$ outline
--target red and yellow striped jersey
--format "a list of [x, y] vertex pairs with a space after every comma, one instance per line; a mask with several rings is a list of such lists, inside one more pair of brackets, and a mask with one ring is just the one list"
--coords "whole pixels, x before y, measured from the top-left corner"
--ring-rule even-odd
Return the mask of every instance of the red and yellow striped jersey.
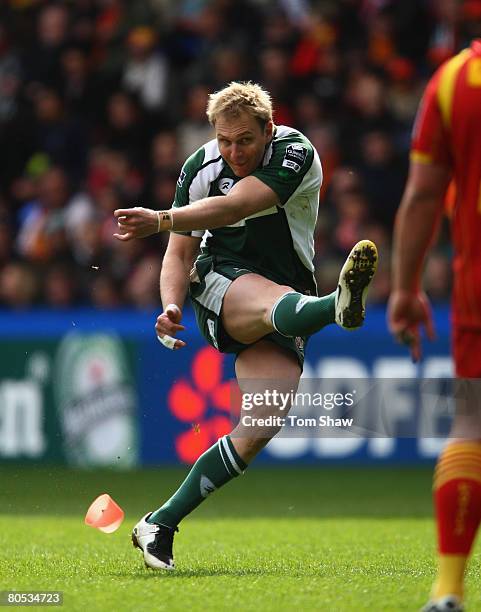
[[455, 187], [451, 192], [455, 196], [451, 216], [454, 251], [454, 262], [453, 323], [458, 326], [481, 328], [481, 40], [475, 40], [469, 47], [443, 64], [432, 77], [426, 89], [418, 111], [413, 131], [411, 151], [411, 160], [423, 163], [433, 163], [447, 165], [451, 168]]

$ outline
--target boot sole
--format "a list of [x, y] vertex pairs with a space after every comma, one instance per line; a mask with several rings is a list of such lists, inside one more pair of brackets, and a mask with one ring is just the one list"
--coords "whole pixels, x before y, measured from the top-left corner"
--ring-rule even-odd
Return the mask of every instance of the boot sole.
[[[355, 245], [351, 252], [341, 271], [339, 284], [341, 288], [340, 299], [348, 299], [347, 304], [342, 306], [336, 305], [336, 322], [346, 329], [351, 330], [357, 329], [363, 324], [365, 317], [365, 303], [366, 291], [377, 269], [378, 255], [376, 246], [370, 240], [364, 240]], [[343, 290], [348, 295], [342, 295]]]

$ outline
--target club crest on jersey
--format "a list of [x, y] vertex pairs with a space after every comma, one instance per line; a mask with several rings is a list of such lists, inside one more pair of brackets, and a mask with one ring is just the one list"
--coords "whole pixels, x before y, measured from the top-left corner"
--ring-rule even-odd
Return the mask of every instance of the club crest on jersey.
[[184, 170], [181, 170], [180, 174], [177, 181], [177, 185], [181, 188], [186, 177], [186, 174]]
[[307, 156], [307, 148], [301, 145], [296, 143], [292, 143], [287, 145], [285, 152], [283, 161], [281, 166], [289, 168], [295, 171], [296, 173], [300, 171], [306, 160]]
[[218, 187], [219, 189], [224, 195], [228, 193], [232, 187], [234, 183], [234, 180], [230, 178], [223, 178], [218, 181]]

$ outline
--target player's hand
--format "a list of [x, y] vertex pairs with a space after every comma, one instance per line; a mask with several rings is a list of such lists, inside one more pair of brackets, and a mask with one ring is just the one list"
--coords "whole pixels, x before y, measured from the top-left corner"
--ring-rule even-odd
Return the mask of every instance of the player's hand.
[[408, 345], [414, 362], [418, 362], [422, 355], [422, 351], [420, 331], [421, 327], [425, 328], [426, 335], [430, 341], [435, 339], [435, 332], [430, 304], [428, 299], [424, 292], [412, 292], [397, 290], [391, 293], [388, 304], [388, 324], [390, 331], [398, 342]]
[[186, 345], [184, 341], [174, 338], [177, 332], [185, 330], [185, 327], [180, 324], [182, 313], [179, 307], [174, 304], [169, 304], [161, 314], [157, 318], [155, 326], [157, 337], [162, 344], [167, 348], [174, 350], [180, 349]]
[[119, 232], [114, 234], [114, 237], [122, 241], [128, 241], [137, 238], [143, 238], [149, 236], [158, 232], [159, 228], [159, 221], [157, 211], [151, 209], [140, 207], [134, 207], [129, 209], [118, 209], [114, 211], [114, 216], [117, 220]]

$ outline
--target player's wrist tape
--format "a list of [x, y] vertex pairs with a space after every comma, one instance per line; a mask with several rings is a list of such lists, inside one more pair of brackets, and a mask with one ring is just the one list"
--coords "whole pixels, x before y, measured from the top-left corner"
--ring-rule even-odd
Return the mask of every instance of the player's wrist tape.
[[170, 223], [169, 231], [173, 231], [174, 227], [174, 217], [172, 209], [165, 211], [156, 211], [158, 224], [157, 227], [157, 234], [164, 230], [161, 229], [162, 221], [169, 221]]
[[160, 336], [157, 335], [157, 338], [162, 345], [167, 348], [171, 350], [172, 350], [176, 347], [175, 346], [176, 339], [168, 335]]

